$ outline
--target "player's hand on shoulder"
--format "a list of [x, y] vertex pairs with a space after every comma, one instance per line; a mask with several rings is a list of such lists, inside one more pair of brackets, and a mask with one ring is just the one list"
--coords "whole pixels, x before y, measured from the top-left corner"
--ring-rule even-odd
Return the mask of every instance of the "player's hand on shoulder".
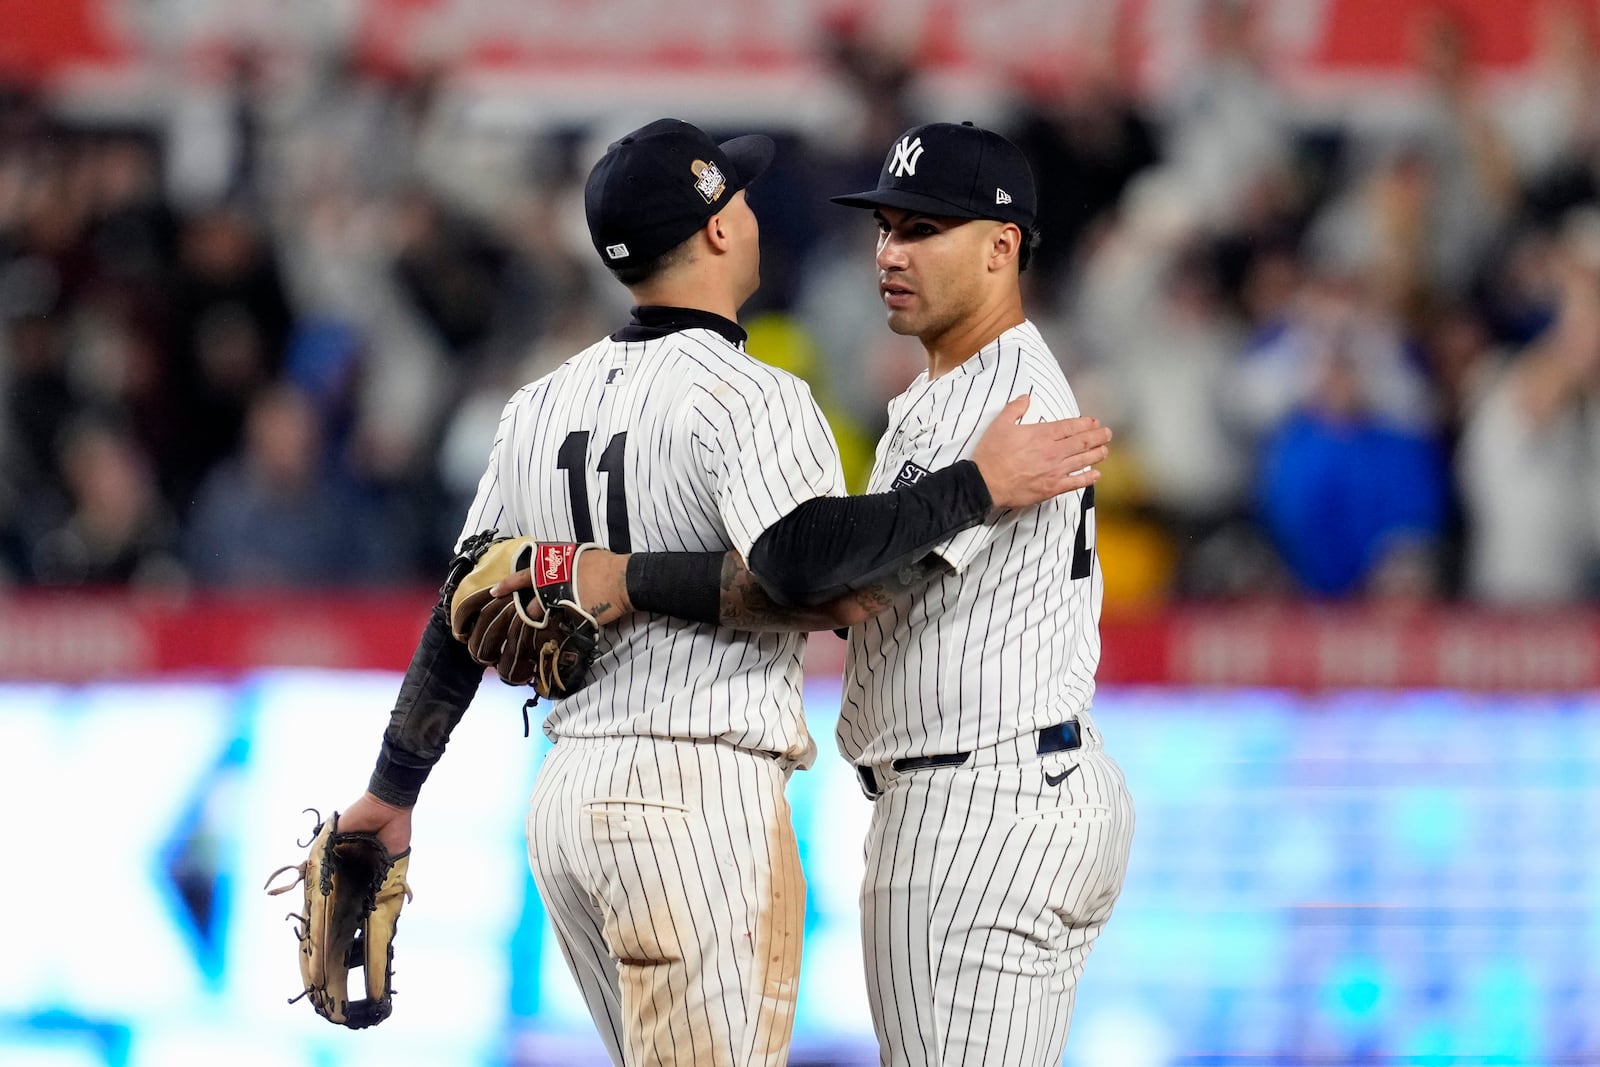
[[1002, 409], [978, 443], [971, 457], [981, 472], [996, 507], [1013, 508], [1030, 506], [1059, 495], [1092, 485], [1101, 477], [1097, 466], [1108, 456], [1112, 431], [1090, 415], [1049, 422], [1024, 424], [1020, 421], [1028, 410], [1030, 398], [1025, 395], [1013, 399]]

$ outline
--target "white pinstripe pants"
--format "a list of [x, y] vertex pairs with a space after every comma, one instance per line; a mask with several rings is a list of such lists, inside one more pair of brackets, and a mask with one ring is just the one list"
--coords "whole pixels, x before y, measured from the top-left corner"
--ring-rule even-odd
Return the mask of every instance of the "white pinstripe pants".
[[[862, 931], [871, 1011], [885, 1067], [1001, 1067], [1054, 1067], [1062, 1061], [1079, 978], [1095, 941], [1112, 912], [1124, 879], [1135, 817], [1120, 767], [1106, 755], [1092, 726], [1082, 749], [997, 764], [916, 770], [889, 778], [875, 804], [868, 834], [862, 901]], [[1055, 787], [1045, 779], [1076, 767]]]
[[566, 739], [554, 746], [538, 776], [527, 816], [529, 862], [570, 969], [613, 1061], [619, 1067], [711, 1065], [777, 1067], [787, 1062], [797, 993], [805, 908], [805, 885], [784, 789], [788, 773], [776, 760], [716, 742], [667, 741], [648, 738]]

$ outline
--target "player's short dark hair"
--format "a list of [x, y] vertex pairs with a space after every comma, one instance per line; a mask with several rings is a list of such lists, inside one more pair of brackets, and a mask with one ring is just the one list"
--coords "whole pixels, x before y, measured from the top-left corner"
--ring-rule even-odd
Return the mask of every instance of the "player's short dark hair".
[[611, 274], [623, 285], [630, 288], [649, 282], [661, 274], [687, 260], [690, 255], [691, 237], [670, 248], [653, 258], [640, 263], [624, 267], [610, 268]]
[[1037, 227], [1029, 227], [1022, 230], [1022, 239], [1019, 251], [1018, 264], [1019, 272], [1026, 270], [1041, 241], [1041, 234]]

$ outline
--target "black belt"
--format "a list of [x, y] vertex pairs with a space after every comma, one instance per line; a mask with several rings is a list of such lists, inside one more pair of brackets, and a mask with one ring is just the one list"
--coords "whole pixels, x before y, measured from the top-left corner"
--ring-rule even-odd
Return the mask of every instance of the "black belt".
[[[1079, 723], [1074, 719], [1041, 729], [1037, 736], [1037, 754], [1042, 755], [1081, 748], [1082, 740]], [[895, 772], [900, 773], [923, 769], [961, 766], [971, 758], [971, 751], [947, 754], [898, 758], [892, 761], [891, 766]], [[857, 765], [856, 770], [867, 793], [875, 796], [880, 792], [875, 775], [870, 766]]]

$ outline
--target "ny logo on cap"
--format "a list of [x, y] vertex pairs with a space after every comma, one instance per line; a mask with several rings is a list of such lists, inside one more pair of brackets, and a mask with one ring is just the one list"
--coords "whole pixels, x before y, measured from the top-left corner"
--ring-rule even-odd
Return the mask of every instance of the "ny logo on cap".
[[903, 137], [894, 147], [889, 167], [890, 173], [896, 177], [915, 176], [917, 163], [924, 151], [920, 137], [913, 140]]

